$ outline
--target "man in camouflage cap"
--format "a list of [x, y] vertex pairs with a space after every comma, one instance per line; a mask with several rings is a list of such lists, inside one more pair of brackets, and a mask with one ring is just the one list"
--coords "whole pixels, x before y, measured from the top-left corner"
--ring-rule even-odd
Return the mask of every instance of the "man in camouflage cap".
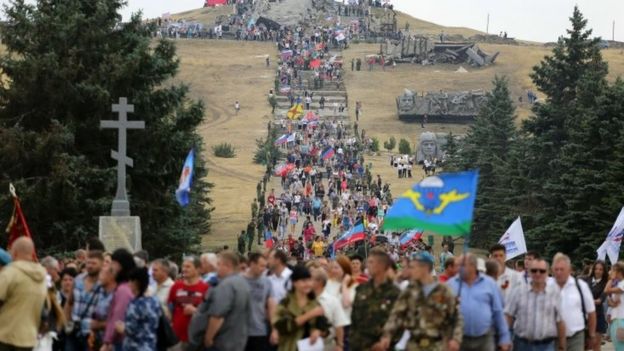
[[379, 349], [387, 350], [390, 345], [391, 338], [399, 332], [406, 330], [411, 334], [406, 349], [410, 351], [440, 351], [445, 350], [458, 351], [462, 342], [463, 322], [461, 315], [458, 311], [456, 298], [450, 288], [443, 284], [437, 282], [431, 273], [434, 265], [434, 258], [427, 252], [423, 251], [412, 255], [409, 265], [411, 273], [412, 283], [401, 294], [396, 302], [389, 318], [384, 327], [384, 334], [379, 344]]
[[378, 342], [383, 334], [383, 327], [386, 322], [395, 302], [399, 295], [400, 291], [387, 276], [387, 272], [393, 262], [385, 251], [378, 249], [373, 249], [369, 254], [367, 265], [370, 277], [369, 281], [356, 287], [356, 295], [354, 300], [351, 319], [352, 323], [350, 327], [349, 338], [349, 349], [356, 351], [366, 351], [379, 348]]

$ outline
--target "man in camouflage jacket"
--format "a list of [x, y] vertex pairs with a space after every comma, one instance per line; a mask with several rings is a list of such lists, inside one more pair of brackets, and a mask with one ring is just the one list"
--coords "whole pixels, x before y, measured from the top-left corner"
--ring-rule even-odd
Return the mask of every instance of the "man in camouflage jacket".
[[428, 253], [424, 251], [413, 255], [410, 264], [410, 268], [412, 275], [412, 283], [401, 294], [396, 302], [388, 320], [384, 327], [384, 335], [379, 344], [379, 349], [385, 350], [389, 347], [393, 336], [405, 330], [410, 333], [406, 351], [458, 351], [462, 342], [463, 326], [463, 320], [455, 297], [451, 289], [445, 285], [438, 283], [431, 274], [434, 263], [433, 257]]
[[371, 279], [367, 282], [357, 287], [351, 316], [352, 322], [349, 333], [349, 350], [365, 351], [372, 350], [383, 334], [383, 327], [389, 316], [394, 304], [400, 293], [399, 290], [387, 276], [386, 273], [392, 261], [386, 252], [374, 249], [369, 254], [367, 262], [369, 273]]

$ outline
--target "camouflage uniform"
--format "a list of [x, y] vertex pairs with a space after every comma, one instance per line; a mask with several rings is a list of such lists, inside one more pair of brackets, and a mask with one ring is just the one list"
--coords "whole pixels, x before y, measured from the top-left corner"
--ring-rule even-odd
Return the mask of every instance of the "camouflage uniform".
[[352, 322], [349, 334], [349, 345], [351, 350], [364, 351], [368, 350], [379, 341], [383, 333], [383, 328], [392, 310], [392, 308], [401, 291], [389, 280], [377, 287], [376, 288], [372, 279], [370, 281], [357, 287], [351, 317]]
[[412, 282], [406, 290], [401, 293], [384, 328], [384, 335], [391, 337], [397, 333], [406, 330], [410, 332], [411, 336], [407, 345], [407, 351], [441, 351], [445, 349], [445, 345], [451, 338], [461, 344], [463, 332], [463, 319], [458, 311], [456, 299], [449, 287], [438, 282], [429, 295], [425, 296], [420, 282]]

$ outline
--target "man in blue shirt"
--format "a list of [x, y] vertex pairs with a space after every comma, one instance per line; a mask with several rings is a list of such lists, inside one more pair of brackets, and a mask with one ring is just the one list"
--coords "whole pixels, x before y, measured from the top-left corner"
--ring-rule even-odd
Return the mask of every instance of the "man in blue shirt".
[[471, 254], [467, 254], [459, 259], [461, 267], [461, 274], [451, 279], [448, 284], [455, 294], [459, 296], [460, 308], [464, 321], [464, 334], [461, 351], [495, 351], [497, 345], [501, 351], [509, 351], [511, 344], [509, 328], [505, 319], [503, 311], [503, 305], [501, 293], [495, 281], [489, 277], [479, 273], [477, 269], [477, 258]]

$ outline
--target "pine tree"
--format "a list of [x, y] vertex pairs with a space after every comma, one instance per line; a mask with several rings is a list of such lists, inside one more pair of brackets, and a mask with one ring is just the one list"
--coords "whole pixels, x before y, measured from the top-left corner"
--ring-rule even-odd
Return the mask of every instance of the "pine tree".
[[509, 91], [507, 78], [495, 77], [493, 84], [493, 90], [487, 94], [487, 101], [462, 141], [459, 156], [449, 160], [449, 167], [456, 170], [479, 169], [480, 173], [478, 193], [475, 210], [471, 242], [473, 246], [486, 247], [495, 242], [505, 229], [508, 211], [502, 204], [500, 192], [507, 186], [504, 179], [498, 170], [498, 166], [507, 162], [517, 133], [514, 123], [515, 115], [515, 108]]
[[570, 19], [572, 28], [567, 31], [568, 36], [560, 38], [551, 55], [546, 57], [539, 65], [535, 66], [531, 78], [540, 91], [546, 95], [545, 102], [536, 104], [534, 108], [535, 116], [524, 122], [523, 129], [538, 140], [534, 144], [538, 149], [533, 150], [534, 154], [540, 156], [536, 160], [536, 166], [542, 172], [536, 175], [539, 179], [552, 174], [549, 162], [556, 158], [561, 147], [566, 144], [568, 138], [566, 124], [569, 117], [574, 115], [579, 91], [578, 86], [581, 79], [588, 71], [607, 73], [607, 65], [600, 57], [600, 50], [598, 46], [600, 38], [592, 38], [592, 29], [586, 29], [587, 21], [576, 6]]
[[447, 135], [447, 142], [443, 150], [445, 155], [443, 167], [445, 171], [450, 172], [455, 172], [459, 170], [458, 168], [460, 163], [459, 156], [459, 143], [456, 136], [451, 132]]
[[[168, 41], [161, 41], [153, 45], [147, 29], [137, 14], [127, 23], [122, 23], [119, 11], [126, 1], [118, 0], [39, 0], [34, 4], [21, 0], [14, 0], [6, 9], [6, 23], [0, 31], [7, 53], [0, 61], [4, 84], [0, 89], [0, 154], [0, 188], [6, 189], [9, 181], [16, 183], [37, 246], [42, 253], [69, 251], [84, 245], [87, 238], [97, 235], [98, 217], [109, 213], [116, 186], [115, 161], [110, 158], [110, 150], [117, 147], [117, 132], [100, 130], [100, 120], [112, 119], [111, 104], [126, 96], [135, 107], [135, 113], [129, 115], [130, 119], [145, 121], [146, 130], [129, 131], [128, 153], [134, 160], [134, 167], [129, 170], [128, 187], [132, 214], [142, 217], [143, 246], [154, 256], [178, 255], [198, 248], [201, 234], [208, 234], [211, 209], [208, 193], [212, 185], [206, 182], [207, 171], [202, 155], [203, 143], [195, 128], [203, 121], [204, 109], [202, 103], [187, 99], [188, 86], [169, 83], [176, 73], [179, 65], [174, 44]], [[184, 158], [191, 148], [196, 148], [195, 178], [189, 207], [182, 209], [175, 201], [174, 193]], [[10, 217], [10, 202], [3, 192], [0, 201], [0, 221]]]
[[548, 257], [561, 250], [578, 258], [592, 256], [612, 223], [624, 199], [622, 193], [622, 186], [615, 180], [618, 176], [613, 170], [622, 170], [621, 157], [614, 152], [618, 149], [624, 117], [621, 81], [610, 87], [606, 80], [608, 67], [602, 58], [598, 44], [600, 38], [591, 38], [591, 30], [585, 29], [587, 22], [576, 7], [571, 19], [572, 29], [568, 31], [569, 37], [560, 39], [552, 55], [546, 58], [535, 70], [532, 78], [541, 91], [547, 95], [547, 99], [534, 109], [535, 115], [523, 126], [528, 138], [531, 182], [528, 187], [534, 193], [533, 224], [526, 233], [529, 238], [541, 243], [543, 253]]

